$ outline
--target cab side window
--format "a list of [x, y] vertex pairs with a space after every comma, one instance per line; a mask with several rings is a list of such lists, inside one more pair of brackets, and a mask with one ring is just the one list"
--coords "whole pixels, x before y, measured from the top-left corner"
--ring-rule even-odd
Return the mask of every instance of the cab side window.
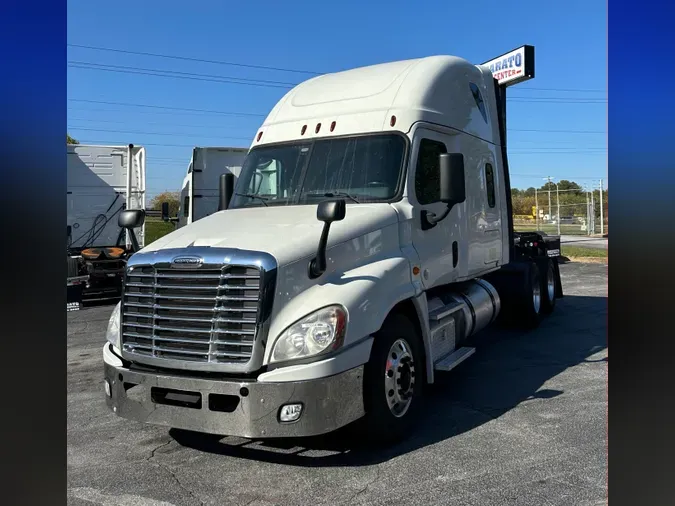
[[428, 139], [421, 139], [419, 149], [415, 178], [415, 194], [420, 204], [425, 205], [440, 201], [440, 172], [439, 155], [443, 153], [447, 153], [447, 149], [444, 143]]

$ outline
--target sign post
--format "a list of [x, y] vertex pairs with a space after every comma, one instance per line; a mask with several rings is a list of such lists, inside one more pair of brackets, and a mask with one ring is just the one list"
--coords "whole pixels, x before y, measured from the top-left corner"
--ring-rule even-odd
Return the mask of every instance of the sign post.
[[534, 46], [528, 45], [524, 45], [483, 63], [480, 65], [489, 67], [493, 74], [501, 91], [501, 113], [503, 124], [503, 140], [505, 146], [506, 144], [507, 131], [506, 128], [506, 88], [513, 85], [526, 81], [535, 77], [535, 69]]
[[534, 78], [535, 72], [534, 46], [524, 45], [481, 64], [481, 66], [487, 66], [493, 75], [495, 84], [495, 92], [498, 109], [497, 113], [498, 117], [500, 136], [502, 140], [501, 153], [504, 165], [504, 181], [507, 194], [508, 224], [510, 232], [510, 259], [515, 255], [513, 235], [514, 230], [512, 205], [510, 195], [511, 190], [507, 155], [506, 88], [515, 84]]

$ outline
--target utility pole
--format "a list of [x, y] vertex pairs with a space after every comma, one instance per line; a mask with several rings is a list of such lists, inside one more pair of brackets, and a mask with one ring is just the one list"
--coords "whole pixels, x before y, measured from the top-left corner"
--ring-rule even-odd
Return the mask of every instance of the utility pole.
[[539, 217], [538, 198], [538, 193], [536, 187], [535, 190], [535, 210], [536, 228], [538, 232], [539, 230]]
[[561, 232], [561, 228], [560, 230], [561, 224], [560, 208], [559, 193], [559, 187], [557, 181], [556, 184], [556, 189], [557, 211], [557, 234], [560, 238]]
[[587, 235], [590, 235], [590, 229], [591, 225], [590, 220], [591, 213], [590, 212], [590, 206], [589, 195], [587, 189], [586, 190], [586, 198], [587, 218], [586, 222], [587, 231]]
[[594, 189], [595, 188], [591, 187], [591, 194], [590, 198], [591, 212], [592, 234], [595, 235], [595, 206]]
[[552, 216], [551, 199], [551, 192], [550, 185], [552, 178], [553, 177], [549, 176], [545, 178], [544, 179], [548, 181], [549, 184], [547, 188], [548, 190], [548, 205], [549, 215], [549, 219], [550, 221]]
[[604, 220], [603, 199], [603, 180], [601, 179], [599, 183], [600, 195], [600, 208], [601, 230], [601, 235], [604, 236]]

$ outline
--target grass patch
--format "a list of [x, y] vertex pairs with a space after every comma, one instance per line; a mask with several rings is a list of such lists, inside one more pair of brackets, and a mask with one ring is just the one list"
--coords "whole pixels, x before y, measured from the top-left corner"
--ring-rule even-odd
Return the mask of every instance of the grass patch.
[[[529, 224], [524, 224], [514, 223], [514, 231], [526, 232], [541, 231], [549, 235], [558, 235], [557, 225], [545, 224], [539, 224], [538, 228], [535, 223]], [[581, 225], [575, 224], [560, 224], [560, 231], [561, 235], [587, 235], [586, 231], [581, 229]]]
[[153, 219], [146, 219], [145, 228], [145, 244], [146, 246], [167, 234], [175, 230], [175, 225], [172, 223], [168, 223], [161, 220]]
[[568, 258], [573, 261], [580, 262], [601, 262], [603, 263], [608, 262], [608, 249], [602, 249], [588, 248], [576, 246], [570, 246], [563, 244], [561, 247], [561, 255]]

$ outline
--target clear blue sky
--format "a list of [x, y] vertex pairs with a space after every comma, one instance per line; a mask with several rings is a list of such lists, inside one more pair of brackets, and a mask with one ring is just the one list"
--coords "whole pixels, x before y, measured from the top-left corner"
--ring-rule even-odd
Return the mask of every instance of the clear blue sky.
[[[439, 1], [345, 0], [328, 3], [304, 0], [235, 2], [156, 0], [104, 2], [68, 0], [68, 44], [186, 57], [182, 60], [68, 46], [68, 132], [83, 143], [110, 143], [146, 145], [148, 156], [148, 190], [151, 196], [165, 189], [179, 190], [193, 146], [248, 146], [260, 122], [286, 90], [287, 83], [298, 83], [314, 74], [383, 62], [437, 54], [452, 54], [479, 63], [527, 43], [536, 47], [536, 79], [509, 88], [508, 122], [510, 167], [513, 187], [541, 186], [543, 175], [588, 184], [607, 176], [606, 126], [607, 110], [607, 23], [606, 2], [572, 0], [564, 2], [518, 1]], [[308, 73], [263, 69], [194, 61], [190, 58], [303, 71]], [[265, 85], [247, 85], [223, 82], [223, 77], [248, 80]], [[150, 76], [158, 70], [182, 78]], [[226, 115], [218, 112], [240, 112], [249, 116]], [[140, 104], [157, 107], [130, 107], [122, 104]], [[196, 109], [209, 112], [183, 111], [169, 108]]]

